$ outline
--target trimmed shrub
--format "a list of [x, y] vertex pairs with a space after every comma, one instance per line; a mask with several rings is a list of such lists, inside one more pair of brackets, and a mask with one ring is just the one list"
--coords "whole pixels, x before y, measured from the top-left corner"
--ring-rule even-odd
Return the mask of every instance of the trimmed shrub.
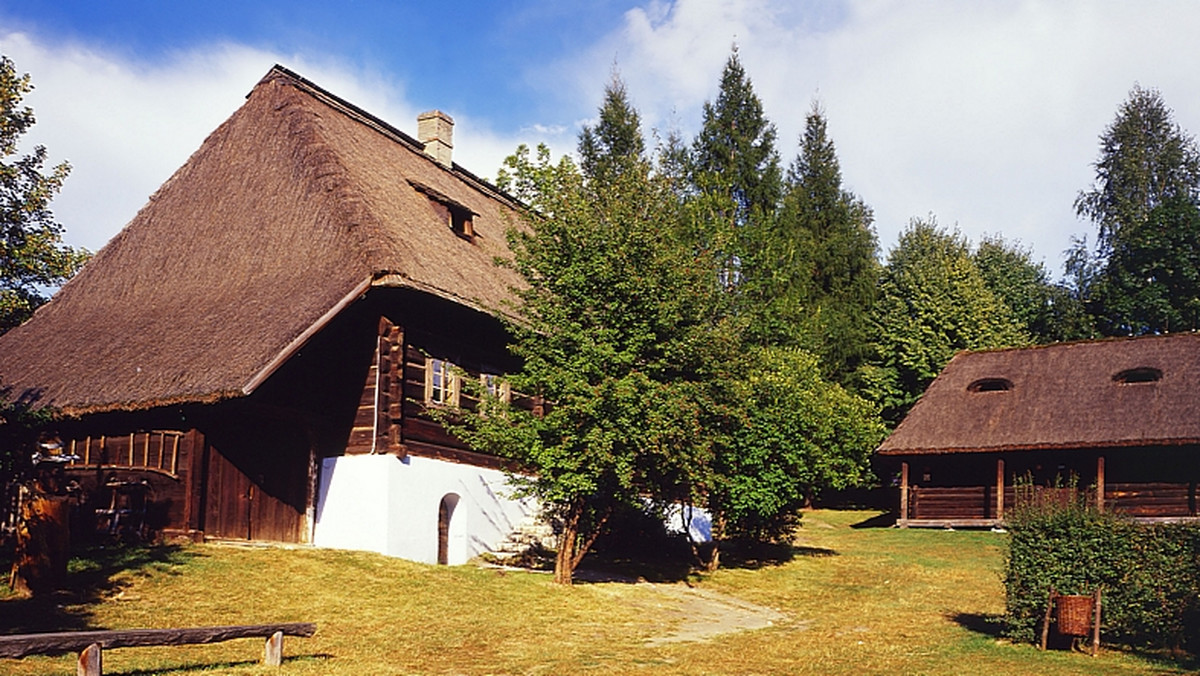
[[1106, 639], [1137, 647], [1196, 648], [1200, 634], [1200, 527], [1193, 525], [1139, 525], [1117, 515], [1101, 514], [1089, 506], [1090, 500], [1077, 494], [1068, 500], [1028, 501], [1009, 518], [1010, 539], [1005, 572], [1006, 600], [1005, 635], [1017, 641], [1036, 642], [1039, 636], [1051, 586], [1061, 594], [1090, 594], [1098, 585], [1103, 591], [1102, 629]]

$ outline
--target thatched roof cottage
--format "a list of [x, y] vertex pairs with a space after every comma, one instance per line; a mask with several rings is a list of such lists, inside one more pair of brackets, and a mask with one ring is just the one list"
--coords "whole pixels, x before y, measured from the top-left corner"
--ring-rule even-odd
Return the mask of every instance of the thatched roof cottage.
[[420, 116], [417, 139], [277, 65], [253, 89], [244, 105], [215, 130], [118, 235], [30, 321], [0, 337], [0, 380], [12, 396], [34, 396], [65, 414], [60, 431], [101, 522], [141, 515], [154, 529], [196, 537], [279, 540], [369, 549], [420, 560], [457, 562], [495, 545], [525, 516], [525, 507], [504, 497], [498, 459], [469, 451], [425, 414], [425, 408], [464, 397], [454, 366], [480, 378], [512, 369], [502, 325], [493, 317], [520, 279], [493, 261], [507, 254], [504, 234], [520, 205], [452, 161], [452, 120], [437, 111]]
[[1200, 425], [1196, 394], [1200, 389], [1200, 335], [1191, 333], [1050, 345], [1030, 348], [961, 353], [953, 358], [898, 427], [877, 450], [877, 464], [897, 478], [901, 493], [900, 526], [984, 526], [1001, 524], [1017, 498], [1013, 485], [1021, 480], [1037, 491], [1072, 483], [1089, 490], [1099, 509], [1122, 511], [1142, 520], [1185, 520], [1197, 517], [1196, 487], [1200, 474]]

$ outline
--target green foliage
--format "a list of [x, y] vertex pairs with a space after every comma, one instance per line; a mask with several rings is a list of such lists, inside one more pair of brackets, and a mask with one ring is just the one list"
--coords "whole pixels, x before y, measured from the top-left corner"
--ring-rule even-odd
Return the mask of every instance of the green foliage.
[[1092, 322], [1083, 305], [1065, 286], [1051, 281], [1049, 273], [1042, 263], [1034, 261], [1032, 251], [1009, 242], [1000, 236], [985, 236], [976, 248], [973, 258], [989, 289], [1008, 305], [1017, 321], [1023, 326], [1036, 344], [1092, 338], [1094, 333]]
[[763, 256], [758, 262], [763, 273], [752, 278], [758, 280], [753, 338], [763, 344], [806, 346], [821, 356], [823, 373], [844, 382], [868, 351], [871, 308], [875, 299], [880, 270], [872, 212], [862, 200], [843, 188], [839, 163], [832, 140], [827, 136], [827, 121], [816, 103], [808, 115], [799, 153], [788, 172], [784, 196], [762, 248]]
[[32, 468], [33, 453], [38, 450], [36, 444], [39, 431], [52, 419], [52, 410], [38, 406], [36, 398], [26, 397], [11, 400], [10, 388], [0, 388], [0, 494], [11, 482], [24, 480]]
[[716, 292], [715, 264], [678, 238], [679, 204], [667, 181], [651, 175], [648, 163], [636, 156], [598, 156], [596, 166], [624, 167], [589, 181], [567, 158], [553, 164], [544, 148], [533, 161], [524, 147], [506, 161], [505, 183], [528, 201], [533, 212], [509, 236], [514, 266], [527, 283], [514, 310], [519, 319], [510, 325], [522, 369], [512, 376], [512, 389], [542, 397], [547, 402], [543, 416], [490, 400], [459, 431], [468, 443], [517, 461], [531, 478], [517, 478], [526, 494], [536, 496], [569, 534], [564, 546], [574, 560], [560, 563], [573, 569], [609, 514], [622, 505], [637, 505], [644, 497], [659, 498], [689, 484], [689, 468], [700, 465], [710, 439], [702, 431], [700, 397], [713, 350], [724, 344], [718, 335], [723, 324], [711, 314], [710, 295]]
[[744, 418], [733, 433], [728, 447], [714, 459], [714, 477], [707, 496], [709, 509], [722, 517], [728, 534], [771, 540], [789, 534], [801, 507], [825, 489], [841, 489], [868, 484], [872, 478], [869, 466], [870, 455], [886, 433], [874, 405], [823, 379], [818, 358], [796, 348], [769, 348], [756, 351], [750, 371], [735, 385]]
[[1116, 515], [1097, 513], [1081, 496], [1075, 500], [1020, 509], [1009, 520], [1010, 541], [1005, 567], [1006, 607], [1005, 634], [1014, 639], [1031, 642], [1038, 640], [1051, 586], [1063, 594], [1090, 594], [1099, 586], [1102, 591], [1102, 628], [1105, 639], [1145, 647], [1194, 647], [1200, 635], [1200, 528], [1195, 525], [1140, 525]]
[[578, 148], [580, 159], [580, 168], [585, 177], [595, 180], [606, 180], [627, 168], [634, 168], [645, 160], [645, 149], [640, 124], [639, 114], [629, 101], [624, 83], [615, 73], [605, 89], [604, 101], [599, 112], [599, 121], [595, 127], [584, 126], [580, 134]]
[[1130, 223], [1123, 228], [1121, 236], [1113, 245], [1107, 263], [1092, 285], [1093, 307], [1102, 318], [1106, 332], [1120, 334], [1148, 334], [1175, 331], [1193, 331], [1200, 328], [1200, 208], [1188, 198], [1173, 198], [1151, 210], [1145, 222]]
[[62, 246], [62, 226], [55, 222], [49, 207], [50, 200], [58, 192], [71, 168], [64, 162], [43, 174], [46, 151], [42, 146], [35, 147], [31, 153], [16, 158], [19, 139], [35, 122], [32, 108], [21, 106], [22, 98], [33, 89], [29, 76], [18, 74], [12, 61], [6, 56], [0, 56], [0, 333], [16, 326], [32, 315], [33, 311], [47, 300], [44, 291], [46, 287], [60, 284], [73, 275], [88, 257], [87, 251]]
[[[726, 286], [733, 289], [748, 281], [753, 285], [755, 276], [765, 272], [757, 263], [765, 240], [768, 220], [778, 204], [782, 193], [782, 174], [775, 145], [776, 129], [764, 116], [763, 108], [741, 63], [736, 46], [725, 64], [716, 101], [704, 103], [702, 128], [694, 141], [688, 164], [691, 182], [697, 192], [716, 198], [710, 203], [717, 208], [712, 225], [717, 232], [724, 263], [719, 272]], [[716, 249], [714, 243], [706, 242], [707, 246]]]
[[969, 242], [958, 232], [948, 232], [931, 219], [927, 221], [914, 220], [901, 235], [898, 244], [890, 253], [882, 278], [879, 298], [875, 304], [874, 321], [877, 333], [874, 357], [857, 374], [863, 391], [881, 405], [885, 420], [896, 424], [955, 353], [960, 351], [1025, 345], [1030, 340], [1009, 306], [989, 288], [972, 255]]
[[1075, 202], [1077, 214], [1096, 223], [1098, 231], [1094, 253], [1088, 249], [1086, 239], [1077, 240], [1068, 254], [1068, 274], [1075, 280], [1076, 294], [1088, 302], [1101, 331], [1108, 335], [1132, 335], [1194, 329], [1197, 325], [1197, 279], [1200, 275], [1194, 252], [1200, 242], [1196, 203], [1200, 193], [1200, 152], [1193, 139], [1177, 125], [1158, 91], [1135, 86], [1113, 122], [1102, 135], [1100, 156], [1095, 165], [1097, 179], [1093, 187], [1080, 193]]

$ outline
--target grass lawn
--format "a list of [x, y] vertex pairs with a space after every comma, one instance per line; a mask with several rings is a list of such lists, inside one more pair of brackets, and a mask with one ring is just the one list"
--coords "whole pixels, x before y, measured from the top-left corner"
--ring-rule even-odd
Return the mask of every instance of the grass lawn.
[[[692, 585], [778, 610], [786, 617], [769, 628], [722, 635], [706, 642], [648, 643], [682, 621], [674, 600], [650, 585], [609, 582], [556, 587], [547, 574], [421, 565], [371, 554], [311, 549], [238, 548], [212, 545], [111, 552], [73, 563], [72, 592], [39, 604], [0, 596], [0, 633], [95, 628], [174, 627], [312, 620], [319, 626], [315, 638], [285, 640], [283, 674], [610, 674], [1186, 674], [1185, 666], [1108, 649], [1097, 658], [1063, 651], [1044, 652], [998, 639], [995, 618], [1003, 611], [1002, 564], [1004, 536], [996, 533], [852, 527], [876, 515], [870, 512], [816, 511], [805, 514], [790, 561], [728, 569], [689, 580]], [[263, 646], [257, 638], [204, 646], [116, 649], [104, 653], [104, 674], [276, 674], [280, 671], [258, 665]], [[0, 661], [0, 674], [72, 674], [74, 656]]]

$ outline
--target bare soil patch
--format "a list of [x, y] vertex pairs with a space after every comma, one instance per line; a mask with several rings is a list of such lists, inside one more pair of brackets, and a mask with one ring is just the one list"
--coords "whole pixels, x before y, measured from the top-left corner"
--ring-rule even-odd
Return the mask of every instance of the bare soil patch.
[[673, 585], [642, 583], [638, 585], [651, 588], [661, 600], [666, 616], [679, 619], [670, 632], [647, 639], [647, 645], [660, 645], [669, 643], [706, 641], [723, 634], [769, 627], [788, 619], [784, 613], [768, 607], [755, 604], [721, 593], [692, 587], [682, 584]]

